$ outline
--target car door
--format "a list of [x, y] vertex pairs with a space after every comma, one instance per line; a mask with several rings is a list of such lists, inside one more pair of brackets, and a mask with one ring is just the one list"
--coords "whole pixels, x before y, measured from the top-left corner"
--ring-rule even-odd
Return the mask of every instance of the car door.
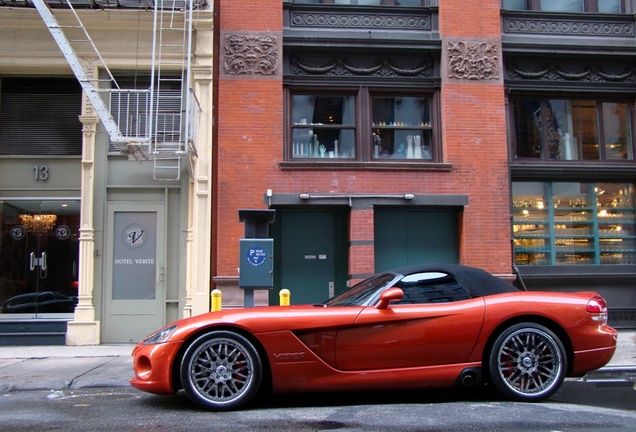
[[347, 371], [418, 367], [459, 363], [467, 361], [472, 351], [482, 326], [485, 312], [485, 303], [483, 298], [470, 298], [467, 292], [452, 276], [435, 272], [435, 274], [418, 274], [400, 284], [405, 294], [402, 301], [385, 309], [378, 309], [373, 306], [366, 307], [359, 315], [354, 326], [338, 331], [336, 343], [336, 364], [338, 369]]

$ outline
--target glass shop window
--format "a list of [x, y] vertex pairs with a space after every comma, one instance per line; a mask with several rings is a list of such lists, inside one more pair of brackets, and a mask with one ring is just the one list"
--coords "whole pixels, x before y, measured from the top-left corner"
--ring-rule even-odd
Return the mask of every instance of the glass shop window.
[[633, 160], [634, 151], [633, 111], [630, 103], [589, 100], [545, 99], [529, 99], [512, 99], [512, 112], [514, 132], [513, 137], [516, 158], [531, 158], [547, 160], [588, 160], [592, 161]]
[[589, 183], [567, 182], [513, 182], [512, 187], [513, 228], [515, 264], [526, 265], [636, 264], [636, 206], [633, 183]]

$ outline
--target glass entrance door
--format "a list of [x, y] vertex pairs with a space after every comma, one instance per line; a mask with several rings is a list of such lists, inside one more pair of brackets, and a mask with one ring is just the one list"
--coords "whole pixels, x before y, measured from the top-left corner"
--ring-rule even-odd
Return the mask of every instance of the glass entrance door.
[[78, 286], [79, 228], [79, 200], [24, 200], [0, 200], [0, 319], [29, 318], [62, 318], [71, 317], [77, 302]]

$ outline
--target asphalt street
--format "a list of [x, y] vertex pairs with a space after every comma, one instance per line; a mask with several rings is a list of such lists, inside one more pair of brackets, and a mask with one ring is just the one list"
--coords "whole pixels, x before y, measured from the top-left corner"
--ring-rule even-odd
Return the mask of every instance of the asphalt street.
[[[61, 391], [70, 389], [129, 387], [129, 378], [132, 378], [132, 362], [131, 353], [134, 345], [100, 345], [96, 346], [38, 346], [0, 347], [0, 393], [19, 391], [38, 390]], [[636, 376], [636, 331], [620, 331], [616, 353], [610, 363], [605, 367], [584, 377], [589, 380], [607, 380], [616, 381]]]

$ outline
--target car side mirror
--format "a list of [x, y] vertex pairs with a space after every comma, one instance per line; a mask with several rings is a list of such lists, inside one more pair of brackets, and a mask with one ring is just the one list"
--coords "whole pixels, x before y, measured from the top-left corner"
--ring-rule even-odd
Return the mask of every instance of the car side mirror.
[[394, 287], [386, 290], [381, 293], [379, 301], [375, 308], [379, 310], [387, 309], [391, 301], [396, 300], [401, 300], [404, 294], [402, 290]]

